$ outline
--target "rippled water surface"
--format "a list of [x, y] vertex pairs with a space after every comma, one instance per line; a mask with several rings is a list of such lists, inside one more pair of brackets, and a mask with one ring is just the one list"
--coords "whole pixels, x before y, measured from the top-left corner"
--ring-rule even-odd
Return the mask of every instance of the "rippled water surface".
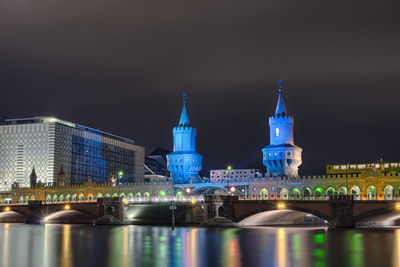
[[345, 229], [272, 227], [232, 228], [191, 228], [187, 227], [177, 228], [173, 231], [167, 227], [133, 226], [42, 225], [0, 224], [0, 266], [105, 266], [319, 266], [400, 266], [400, 229]]

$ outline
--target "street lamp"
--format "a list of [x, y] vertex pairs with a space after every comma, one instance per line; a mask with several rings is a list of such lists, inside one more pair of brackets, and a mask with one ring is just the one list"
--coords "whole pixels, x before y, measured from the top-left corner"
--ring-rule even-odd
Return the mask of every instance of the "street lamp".
[[232, 171], [232, 167], [230, 164], [229, 166], [228, 164], [226, 173], [227, 177], [227, 181], [228, 195], [229, 193], [229, 181], [230, 177], [229, 177], [231, 169]]

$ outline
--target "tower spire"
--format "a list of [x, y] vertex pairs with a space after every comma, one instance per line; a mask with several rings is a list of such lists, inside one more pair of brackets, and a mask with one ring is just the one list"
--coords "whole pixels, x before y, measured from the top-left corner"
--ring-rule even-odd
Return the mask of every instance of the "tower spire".
[[279, 116], [278, 115], [282, 116], [286, 115], [287, 112], [286, 109], [284, 102], [282, 91], [283, 84], [283, 80], [278, 80], [279, 90], [279, 95], [277, 104], [275, 114], [275, 116]]
[[190, 125], [189, 119], [186, 107], [187, 99], [187, 95], [184, 91], [182, 96], [183, 100], [183, 106], [179, 123], [179, 125], [187, 126]]

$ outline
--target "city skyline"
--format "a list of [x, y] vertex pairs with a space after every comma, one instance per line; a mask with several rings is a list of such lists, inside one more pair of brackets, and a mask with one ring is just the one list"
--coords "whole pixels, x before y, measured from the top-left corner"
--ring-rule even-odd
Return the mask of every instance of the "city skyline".
[[[273, 114], [276, 102], [277, 79], [285, 80], [285, 99], [288, 111], [296, 120], [295, 138], [298, 145], [304, 148], [300, 175], [324, 173], [326, 164], [353, 162], [371, 162], [383, 157], [389, 161], [399, 161], [396, 149], [400, 128], [396, 122], [400, 95], [399, 58], [400, 39], [397, 33], [399, 21], [394, 0], [377, 4], [373, 1], [358, 1], [350, 3], [322, 3], [312, 0], [306, 5], [279, 1], [242, 5], [235, 1], [223, 2], [210, 9], [193, 3], [181, 3], [175, 6], [168, 3], [116, 3], [92, 2], [80, 3], [38, 4], [23, 12], [23, 4], [6, 1], [1, 3], [0, 32], [6, 42], [0, 44], [3, 102], [0, 108], [0, 119], [30, 117], [38, 115], [51, 115], [133, 139], [149, 153], [158, 146], [172, 150], [172, 129], [178, 121], [181, 91], [186, 91], [189, 96], [189, 113], [194, 127], [198, 128], [197, 151], [203, 155], [203, 172], [231, 164], [236, 168], [263, 168], [260, 149], [268, 144], [268, 117]], [[119, 19], [111, 19], [117, 13]]]

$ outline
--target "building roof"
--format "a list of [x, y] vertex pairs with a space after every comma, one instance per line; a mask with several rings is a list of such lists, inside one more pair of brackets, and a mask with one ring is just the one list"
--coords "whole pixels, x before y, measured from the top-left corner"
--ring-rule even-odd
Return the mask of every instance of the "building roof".
[[161, 157], [165, 160], [167, 160], [166, 155], [170, 154], [172, 151], [162, 148], [158, 148], [160, 147], [157, 148], [147, 156], [151, 158], [157, 157]]
[[190, 125], [189, 119], [186, 107], [186, 103], [187, 95], [184, 91], [183, 96], [183, 106], [179, 123], [180, 126], [186, 126]]
[[283, 81], [281, 80], [278, 81], [279, 87], [279, 93], [278, 100], [275, 113], [275, 116], [279, 116], [278, 115], [282, 116], [286, 115], [287, 112], [286, 109], [284, 102], [282, 91]]
[[119, 136], [109, 133], [78, 124], [63, 120], [54, 117], [46, 116], [37, 116], [30, 118], [8, 119], [5, 120], [5, 125], [16, 125], [23, 124], [46, 123], [57, 123], [66, 126], [89, 132], [98, 134], [121, 141], [126, 142], [132, 144], [136, 144], [133, 140]]

